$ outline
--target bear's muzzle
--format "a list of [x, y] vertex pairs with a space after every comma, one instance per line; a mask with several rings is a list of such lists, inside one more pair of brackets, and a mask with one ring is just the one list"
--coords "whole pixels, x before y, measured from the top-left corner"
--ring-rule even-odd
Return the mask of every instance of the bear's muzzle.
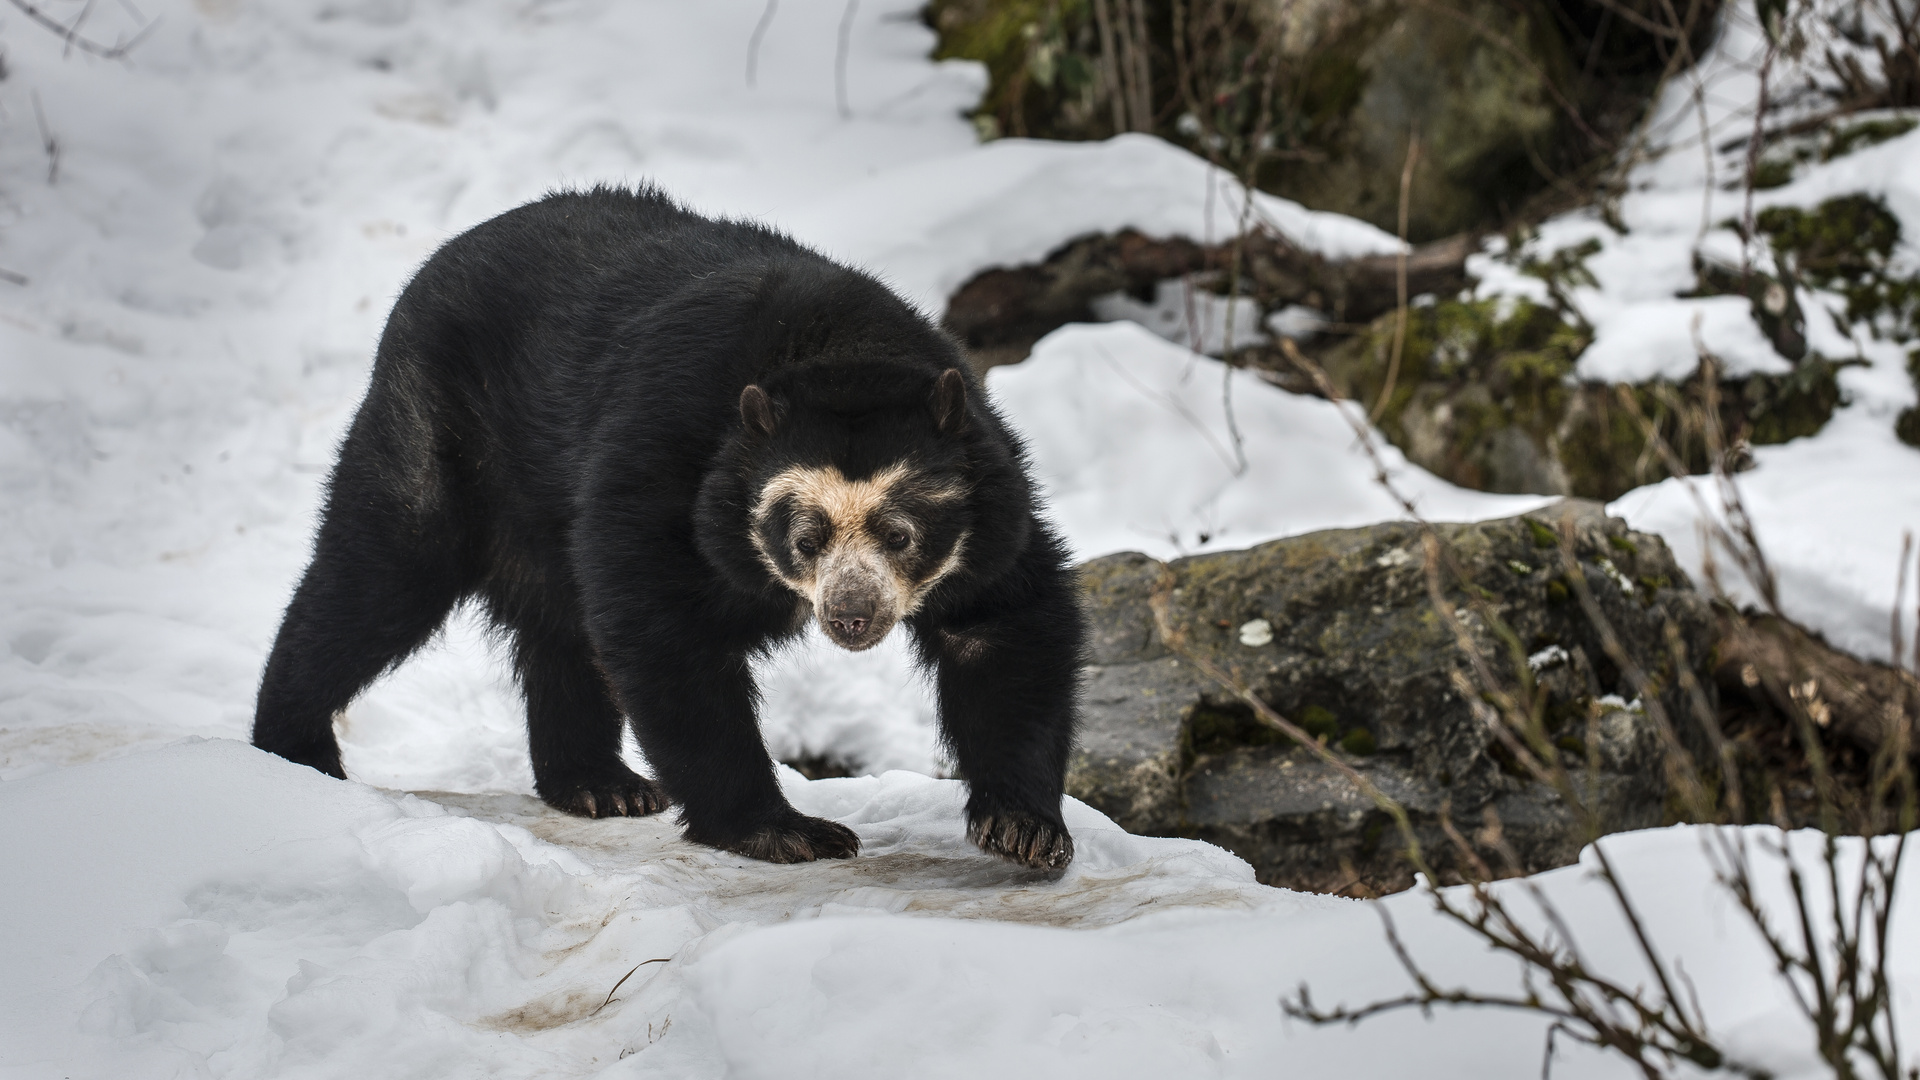
[[894, 595], [893, 582], [883, 567], [872, 565], [872, 558], [833, 559], [820, 575], [814, 604], [823, 632], [837, 645], [850, 651], [864, 651], [881, 641], [898, 621], [901, 605]]

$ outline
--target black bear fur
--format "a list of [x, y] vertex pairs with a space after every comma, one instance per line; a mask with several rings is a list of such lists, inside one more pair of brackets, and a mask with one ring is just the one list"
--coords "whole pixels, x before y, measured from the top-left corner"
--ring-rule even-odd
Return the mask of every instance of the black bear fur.
[[[984, 849], [1036, 867], [1064, 866], [1073, 850], [1060, 810], [1087, 630], [1062, 541], [1038, 517], [1021, 445], [984, 397], [954, 342], [877, 281], [756, 224], [701, 218], [657, 192], [604, 189], [553, 195], [485, 222], [441, 247], [403, 291], [385, 327], [366, 397], [340, 449], [311, 563], [290, 604], [265, 669], [252, 736], [256, 746], [344, 778], [333, 719], [369, 683], [423, 645], [458, 602], [473, 596], [512, 641], [538, 793], [556, 808], [587, 816], [653, 814], [676, 802], [689, 840], [779, 862], [853, 855], [859, 842], [843, 825], [801, 815], [783, 797], [759, 731], [750, 659], [805, 631], [811, 605], [777, 574], [787, 521], [761, 487], [786, 467], [832, 468], [852, 482], [889, 468], [962, 492], [888, 539], [950, 552], [942, 575], [901, 562], [920, 595], [903, 620], [936, 687], [942, 736], [969, 787], [968, 835]], [[619, 758], [624, 715], [658, 780], [634, 775]]]

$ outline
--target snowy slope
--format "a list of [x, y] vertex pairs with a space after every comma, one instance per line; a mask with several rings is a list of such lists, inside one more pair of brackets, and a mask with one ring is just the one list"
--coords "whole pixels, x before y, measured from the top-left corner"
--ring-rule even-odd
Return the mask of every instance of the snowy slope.
[[[1131, 837], [1076, 802], [1066, 807], [1080, 855], [1064, 878], [1049, 883], [975, 852], [960, 833], [961, 786], [908, 773], [787, 785], [796, 806], [849, 823], [866, 844], [859, 860], [773, 868], [682, 843], [668, 822], [566, 819], [522, 795], [404, 796], [332, 781], [234, 742], [201, 740], [0, 785], [0, 901], [10, 915], [0, 929], [0, 1077], [209, 1077], [668, 1076], [678, 1078], [1080, 1077], [1104, 1080], [1278, 1076], [1531, 1075], [1539, 1063], [1545, 1024], [1506, 1012], [1400, 1013], [1356, 1027], [1311, 1028], [1282, 1020], [1277, 1001], [1306, 981], [1324, 1005], [1398, 995], [1407, 987], [1366, 904], [1259, 887], [1239, 860], [1200, 843]], [[1706, 876], [1698, 830], [1674, 828], [1605, 840], [1658, 943], [1693, 979], [1714, 1031], [1736, 1053], [1793, 1077], [1822, 1075], [1751, 932]], [[1385, 901], [1417, 959], [1444, 985], [1517, 990], [1514, 969], [1435, 917], [1417, 892]], [[1599, 971], [1640, 983], [1628, 929], [1585, 866], [1537, 877]], [[1632, 1071], [1563, 1040], [1556, 1076], [1625, 1077]], [[1903, 945], [1895, 967], [1904, 977], [1920, 958]], [[1784, 885], [1763, 871], [1775, 902]], [[1896, 918], [1920, 917], [1910, 899]]]
[[[1684, 379], [1695, 371], [1704, 347], [1733, 375], [1790, 370], [1759, 331], [1743, 297], [1680, 298], [1694, 289], [1696, 252], [1736, 268], [1746, 257], [1764, 273], [1774, 268], [1764, 242], [1747, 249], [1726, 222], [1741, 220], [1747, 211], [1745, 137], [1752, 133], [1764, 44], [1748, 6], [1729, 7], [1720, 36], [1697, 69], [1673, 81], [1648, 126], [1654, 157], [1632, 169], [1618, 207], [1619, 233], [1588, 209], [1547, 221], [1520, 254], [1538, 258], [1594, 240], [1600, 248], [1584, 262], [1595, 283], [1571, 289], [1572, 299], [1595, 330], [1595, 340], [1578, 361], [1580, 377], [1601, 380]], [[1756, 468], [1738, 478], [1759, 537], [1777, 572], [1784, 611], [1859, 656], [1886, 661], [1903, 531], [1920, 531], [1920, 451], [1894, 438], [1893, 420], [1916, 399], [1906, 367], [1909, 348], [1864, 323], [1848, 324], [1844, 297], [1803, 286], [1798, 293], [1811, 349], [1833, 361], [1859, 361], [1838, 374], [1845, 402], [1822, 432], [1786, 445], [1755, 448]], [[1920, 130], [1823, 162], [1808, 162], [1786, 186], [1752, 193], [1755, 212], [1774, 206], [1814, 207], [1826, 199], [1855, 193], [1881, 197], [1903, 226], [1893, 270], [1910, 275], [1920, 270]], [[1694, 486], [1709, 513], [1720, 503], [1706, 482], [1673, 480], [1628, 493], [1610, 507], [1637, 528], [1663, 535], [1698, 583], [1703, 583], [1699, 506], [1685, 488]], [[1542, 282], [1517, 273], [1512, 262], [1483, 255], [1468, 261], [1482, 295], [1544, 296]], [[1845, 53], [1847, 46], [1815, 39], [1800, 67], [1782, 58], [1770, 74], [1775, 101], [1798, 85], [1828, 44]], [[1723, 572], [1723, 584], [1741, 601], [1758, 600], [1750, 583]]]
[[[412, 268], [448, 235], [562, 183], [651, 179], [707, 212], [758, 216], [885, 275], [926, 307], [985, 265], [1031, 259], [1089, 228], [1222, 235], [1234, 204], [1192, 157], [1148, 140], [976, 147], [960, 114], [984, 85], [977, 67], [926, 61], [932, 39], [903, 0], [854, 7], [841, 118], [833, 69], [845, 3], [784, 0], [746, 81], [747, 45], [763, 3], [617, 0], [175, 0], [146, 9], [162, 21], [126, 64], [73, 55], [7, 8], [0, 102], [0, 267], [28, 279], [0, 288], [0, 800], [0, 1076], [860, 1075], [1319, 1075], [1402, 1075], [1413, 1059], [1459, 1077], [1535, 1069], [1540, 1024], [1514, 1016], [1394, 1017], [1350, 1033], [1282, 1024], [1275, 997], [1306, 978], [1329, 1003], [1404, 989], [1363, 906], [1259, 888], [1239, 861], [1198, 843], [1128, 838], [1085, 807], [1068, 807], [1083, 856], [1059, 883], [1020, 880], [961, 840], [958, 785], [907, 773], [812, 784], [787, 776], [794, 802], [857, 828], [868, 855], [850, 864], [773, 869], [679, 843], [668, 821], [579, 822], [532, 802], [516, 692], [471, 620], [352, 707], [344, 735], [353, 784], [339, 784], [242, 747], [261, 661], [305, 557], [324, 470], [360, 392], [385, 309]], [[1166, 556], [1389, 515], [1333, 407], [1234, 378], [1249, 468], [1236, 479], [1219, 397], [1225, 372], [1126, 325], [1062, 329], [989, 389], [1035, 442], [1037, 468], [1081, 554], [1131, 547]], [[767, 670], [769, 742], [781, 753], [831, 749], [876, 768], [939, 769], [925, 696], [896, 645], [852, 658], [812, 642]], [[1662, 939], [1682, 943], [1721, 1031], [1790, 1075], [1806, 1063], [1751, 941], [1706, 888], [1695, 836], [1680, 830], [1610, 841], [1649, 886]], [[1394, 240], [1366, 226], [1263, 198], [1259, 211], [1299, 241], [1336, 253], [1391, 251]], [[1416, 938], [1445, 974], [1501, 986], [1512, 973], [1468, 943], [1424, 922]], [[1393, 461], [1435, 517], [1495, 516], [1539, 502], [1461, 492]], [[1879, 533], [1852, 523], [1823, 536], [1873, 564]], [[1544, 879], [1573, 905], [1598, 903], [1581, 871]], [[89, 27], [104, 39], [131, 28], [125, 6], [100, 5]], [[1851, 424], [1899, 396], [1886, 386], [1841, 415]], [[1594, 955], [1619, 955], [1620, 927], [1601, 924]], [[1619, 1075], [1576, 1054], [1571, 1075]], [[52, 180], [37, 113], [59, 149]], [[1409, 896], [1392, 902], [1404, 923], [1423, 919]]]

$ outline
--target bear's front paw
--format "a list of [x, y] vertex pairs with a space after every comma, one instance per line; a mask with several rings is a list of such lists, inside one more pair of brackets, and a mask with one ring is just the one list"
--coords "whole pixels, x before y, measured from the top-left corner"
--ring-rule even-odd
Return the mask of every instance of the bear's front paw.
[[550, 794], [546, 785], [542, 785], [542, 797], [550, 805], [566, 813], [593, 818], [620, 816], [637, 817], [653, 815], [666, 809], [672, 804], [663, 788], [648, 778], [627, 771], [624, 775], [598, 777], [554, 784]]
[[967, 828], [968, 839], [983, 850], [1036, 869], [1061, 869], [1073, 858], [1073, 841], [1064, 824], [1056, 820], [1050, 821], [1022, 810], [1003, 810], [974, 817]]
[[852, 830], [836, 822], [792, 812], [775, 823], [756, 830], [738, 841], [716, 845], [735, 853], [774, 863], [795, 863], [827, 858], [850, 858], [858, 853], [860, 841]]

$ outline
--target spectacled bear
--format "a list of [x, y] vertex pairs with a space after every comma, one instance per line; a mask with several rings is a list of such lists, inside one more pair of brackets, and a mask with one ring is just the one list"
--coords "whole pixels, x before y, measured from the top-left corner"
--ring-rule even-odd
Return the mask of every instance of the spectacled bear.
[[[859, 846], [851, 829], [797, 812], [785, 799], [759, 732], [750, 663], [814, 622], [841, 648], [866, 650], [903, 622], [936, 688], [942, 736], [968, 785], [968, 836], [983, 849], [1033, 867], [1064, 867], [1073, 851], [1060, 811], [1087, 629], [1063, 543], [1039, 517], [1021, 443], [992, 408], [954, 342], [870, 275], [837, 264], [765, 226], [700, 217], [657, 192], [602, 189], [553, 195], [490, 220], [442, 246], [401, 293], [379, 343], [370, 388], [339, 450], [311, 563], [288, 608], [265, 669], [253, 731], [254, 745], [344, 779], [333, 719], [370, 682], [424, 644], [456, 604], [472, 596], [512, 641], [538, 794], [557, 809], [588, 816], [654, 814], [678, 803], [687, 839], [775, 863], [852, 856]], [[619, 758], [625, 717], [657, 779], [635, 775]]]

